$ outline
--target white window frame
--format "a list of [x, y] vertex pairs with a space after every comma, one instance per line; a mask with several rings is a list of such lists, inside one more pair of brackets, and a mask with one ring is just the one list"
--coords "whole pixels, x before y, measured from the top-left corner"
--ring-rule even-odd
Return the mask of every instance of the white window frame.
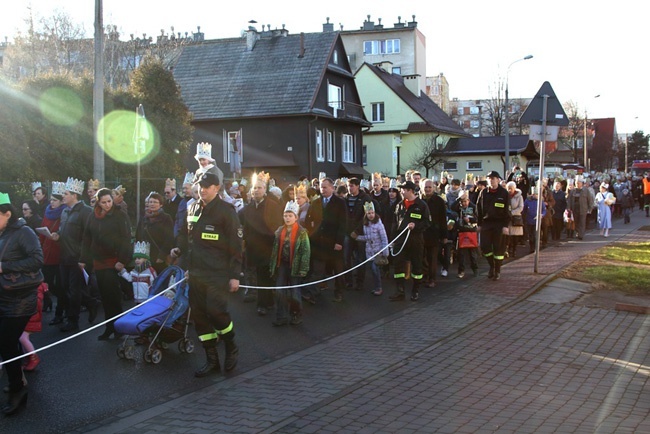
[[470, 128], [479, 128], [480, 126], [480, 121], [478, 120], [470, 120]]
[[316, 161], [319, 162], [324, 162], [325, 160], [324, 152], [323, 137], [323, 131], [318, 129], [316, 129], [315, 137], [316, 155]]
[[327, 161], [330, 162], [335, 162], [335, 150], [334, 135], [332, 131], [327, 131], [326, 134], [326, 147]]
[[237, 143], [237, 135], [240, 134], [240, 147], [239, 151], [240, 157], [240, 162], [243, 162], [243, 138], [242, 136], [243, 132], [241, 128], [240, 130], [236, 131], [223, 131], [223, 147], [224, 163], [230, 163], [230, 155], [234, 148], [233, 146]]
[[367, 166], [367, 145], [363, 145], [362, 148], [362, 166]]
[[[482, 161], [472, 160], [474, 161], [467, 161], [466, 165], [466, 169], [468, 170], [475, 171], [482, 171], [483, 169]], [[470, 165], [475, 165], [475, 167], [471, 167]]]
[[371, 103], [371, 121], [374, 123], [381, 123], [385, 122], [385, 107], [384, 102], [378, 102], [374, 103]]
[[456, 161], [445, 161], [443, 164], [443, 170], [445, 171], [449, 171], [453, 172], [458, 171], [458, 162]]
[[470, 115], [478, 115], [480, 112], [480, 110], [478, 106], [471, 106], [470, 109]]
[[342, 163], [355, 163], [354, 146], [354, 136], [347, 134], [342, 134], [341, 146], [342, 154]]
[[457, 110], [457, 115], [462, 116], [464, 115], [464, 108], [462, 107], [458, 107]]
[[338, 110], [343, 110], [343, 88], [332, 83], [328, 83], [328, 106]]
[[391, 69], [392, 74], [399, 75], [401, 75], [401, 67], [392, 67], [392, 71]]

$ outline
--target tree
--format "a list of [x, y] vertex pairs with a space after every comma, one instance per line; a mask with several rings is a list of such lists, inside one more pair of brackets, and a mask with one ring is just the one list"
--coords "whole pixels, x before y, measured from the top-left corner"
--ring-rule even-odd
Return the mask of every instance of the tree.
[[[650, 135], [645, 135], [644, 132], [639, 130], [626, 137], [627, 143], [627, 163], [628, 171], [634, 160], [645, 160], [650, 159], [649, 147]], [[617, 153], [619, 164], [618, 170], [624, 170], [625, 166], [625, 141], [622, 141], [619, 145]]]
[[581, 144], [579, 147], [579, 140], [584, 134], [584, 117], [580, 117], [580, 110], [577, 104], [569, 99], [563, 106], [569, 120], [569, 125], [562, 128], [558, 138], [560, 149], [567, 149], [571, 150], [574, 162], [583, 161], [583, 149]]
[[411, 158], [409, 167], [414, 168], [424, 168], [425, 172], [425, 177], [429, 178], [429, 172], [435, 169], [446, 161], [446, 154], [442, 145], [438, 143], [439, 134], [430, 134], [421, 139], [418, 146], [418, 150]]
[[483, 112], [486, 119], [484, 123], [491, 136], [502, 136], [505, 132], [504, 126], [505, 118], [505, 101], [504, 92], [505, 86], [502, 81], [498, 81], [495, 85], [496, 89], [496, 93], [494, 93], [490, 99], [485, 100], [483, 108]]

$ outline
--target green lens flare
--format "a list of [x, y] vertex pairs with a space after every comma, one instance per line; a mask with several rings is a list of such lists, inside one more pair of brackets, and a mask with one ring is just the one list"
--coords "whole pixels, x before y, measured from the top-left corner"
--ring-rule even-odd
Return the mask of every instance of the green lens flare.
[[135, 112], [122, 110], [116, 110], [106, 115], [100, 122], [98, 130], [98, 143], [109, 157], [116, 161], [127, 164], [136, 164], [139, 158], [142, 163], [146, 163], [155, 157], [159, 152], [157, 136], [158, 134], [153, 125], [143, 118], [137, 118]]
[[43, 116], [52, 123], [61, 126], [72, 126], [78, 123], [81, 119], [84, 113], [83, 105], [80, 98], [70, 89], [58, 87], [53, 87], [43, 92], [38, 102], [39, 108]]

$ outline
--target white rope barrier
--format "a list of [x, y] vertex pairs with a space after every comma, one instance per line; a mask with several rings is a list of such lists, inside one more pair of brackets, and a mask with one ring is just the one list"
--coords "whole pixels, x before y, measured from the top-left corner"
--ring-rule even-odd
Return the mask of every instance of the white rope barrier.
[[[245, 285], [240, 285], [239, 288], [252, 289], [262, 289], [267, 290], [297, 288], [315, 285], [340, 277], [364, 265], [378, 256], [386, 249], [390, 249], [391, 256], [396, 256], [400, 254], [407, 242], [410, 234], [408, 226], [390, 242], [375, 254], [353, 267], [336, 275], [332, 276], [316, 281], [296, 285], [268, 287]], [[150, 298], [113, 317], [70, 336], [14, 358], [0, 362], [0, 368], [4, 365], [21, 359], [51, 348], [76, 338], [82, 335], [94, 330], [123, 316], [163, 295], [185, 281], [188, 277], [183, 277], [182, 279]], [[393, 245], [404, 233], [408, 233], [400, 249], [397, 253], [393, 253]]]
[[174, 288], [187, 279], [185, 276], [182, 279], [150, 298], [139, 304], [113, 317], [84, 330], [60, 340], [17, 357], [4, 361], [0, 362], [0, 367], [6, 364], [29, 356], [48, 349], [78, 337], [102, 326], [123, 316], [163, 295]]
[[240, 285], [239, 288], [252, 289], [261, 289], [266, 290], [283, 289], [298, 288], [310, 286], [325, 282], [342, 276], [364, 265], [379, 255], [385, 250], [391, 248], [391, 256], [397, 256], [402, 250], [408, 239], [410, 232], [408, 232], [401, 249], [397, 254], [392, 254], [392, 244], [400, 238], [405, 232], [409, 231], [407, 226], [401, 233], [397, 235], [393, 241], [389, 243], [375, 254], [364, 261], [351, 268], [336, 275], [324, 278], [320, 280], [294, 285], [269, 287], [263, 286]]

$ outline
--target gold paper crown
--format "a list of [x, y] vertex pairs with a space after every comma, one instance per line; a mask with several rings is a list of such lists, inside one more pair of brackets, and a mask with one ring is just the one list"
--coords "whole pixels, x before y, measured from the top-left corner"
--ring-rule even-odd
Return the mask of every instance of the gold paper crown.
[[124, 196], [125, 192], [126, 194], [126, 189], [121, 185], [119, 185], [113, 189], [113, 193], [114, 192], [120, 195], [120, 196]]
[[196, 153], [195, 158], [197, 161], [202, 158], [209, 159], [207, 160], [214, 161], [214, 160], [211, 155], [212, 147], [213, 146], [209, 143], [205, 142], [202, 142], [197, 144], [197, 149]]
[[145, 241], [140, 241], [142, 242], [136, 242], [134, 245], [134, 252], [133, 256], [136, 258], [140, 257], [143, 258], [150, 259], [150, 243]]
[[369, 202], [365, 202], [363, 206], [364, 210], [364, 213], [366, 213], [369, 211], [375, 211], [374, 205], [372, 201], [367, 201]]
[[167, 178], [165, 182], [165, 188], [169, 187], [173, 189], [174, 190], [176, 190], [176, 180]]
[[52, 187], [51, 194], [53, 195], [57, 195], [62, 196], [64, 193], [66, 189], [66, 184], [67, 183], [54, 181], [53, 183], [52, 181]]
[[88, 189], [100, 190], [100, 181], [97, 179], [90, 179], [88, 182]]
[[364, 179], [360, 180], [360, 187], [368, 190], [370, 187], [370, 182], [368, 180]]
[[268, 186], [270, 179], [270, 173], [267, 173], [263, 171], [257, 174], [257, 179], [258, 181], [262, 181], [266, 183]]
[[79, 194], [83, 194], [85, 182], [71, 177], [69, 177], [66, 182], [65, 186], [65, 190], [70, 192], [73, 193]]
[[299, 205], [294, 201], [288, 201], [286, 205], [284, 210], [285, 214], [287, 212], [293, 212], [297, 217], [299, 214]]
[[381, 180], [382, 178], [382, 177], [381, 173], [377, 172], [374, 172], [373, 175], [373, 180], [376, 179]]
[[188, 184], [193, 184], [194, 174], [195, 173], [190, 172], [186, 172], [183, 183], [183, 185]]
[[0, 205], [8, 204], [12, 203], [10, 201], [9, 195], [6, 193], [0, 193]]
[[31, 185], [31, 189], [32, 193], [38, 188], [42, 187], [42, 186], [41, 182], [32, 182]]
[[296, 188], [296, 192], [295, 197], [307, 197], [307, 192], [308, 182], [307, 180], [307, 184], [301, 181]]
[[319, 172], [318, 180], [320, 181], [325, 178], [327, 177], [326, 174], [326, 172]]

